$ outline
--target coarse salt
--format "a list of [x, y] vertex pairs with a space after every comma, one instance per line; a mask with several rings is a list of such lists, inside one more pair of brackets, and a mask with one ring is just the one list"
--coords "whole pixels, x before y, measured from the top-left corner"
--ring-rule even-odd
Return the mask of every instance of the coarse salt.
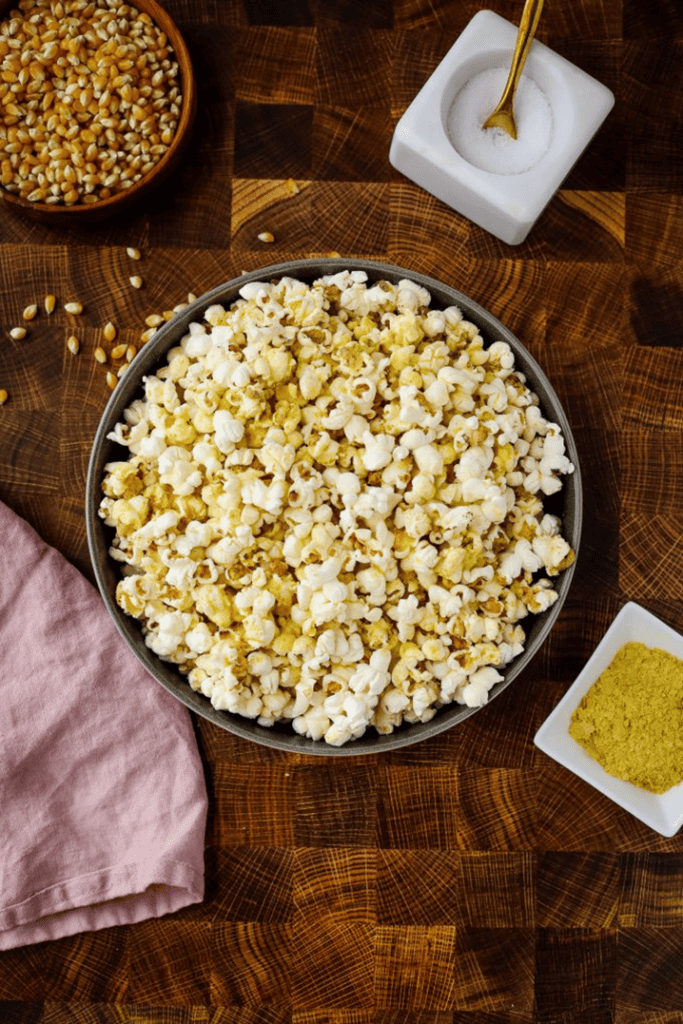
[[480, 170], [503, 175], [521, 173], [535, 167], [549, 149], [553, 136], [553, 119], [551, 107], [545, 94], [528, 75], [522, 75], [516, 92], [514, 111], [517, 128], [517, 139], [512, 139], [502, 128], [483, 129], [482, 125], [498, 104], [507, 80], [508, 72], [506, 68], [491, 68], [478, 73], [456, 94], [447, 116], [447, 132], [451, 143], [462, 157]]

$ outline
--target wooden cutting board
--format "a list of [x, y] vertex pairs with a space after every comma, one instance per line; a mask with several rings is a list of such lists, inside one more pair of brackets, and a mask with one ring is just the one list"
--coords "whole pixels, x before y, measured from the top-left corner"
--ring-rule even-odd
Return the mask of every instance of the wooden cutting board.
[[[0, 1020], [5, 1024], [497, 1024], [673, 1024], [683, 1013], [683, 838], [663, 839], [535, 749], [533, 734], [573, 681], [623, 602], [636, 600], [676, 629], [682, 629], [683, 420], [683, 10], [665, 0], [585, 0], [545, 6], [538, 37], [615, 91], [616, 108], [523, 245], [512, 249], [479, 229], [394, 171], [387, 160], [392, 131], [402, 112], [476, 11], [487, 5], [516, 23], [523, 4], [509, 0], [346, 0], [330, 5], [311, 0], [167, 0], [166, 7], [186, 34], [199, 84], [199, 111], [192, 149], [161, 196], [119, 222], [69, 230], [32, 222], [0, 207], [0, 385], [9, 395], [0, 412], [0, 496], [92, 580], [84, 527], [85, 472], [93, 436], [110, 392], [104, 366], [92, 357], [110, 320], [121, 342], [138, 345], [147, 320], [241, 273], [283, 260], [331, 253], [382, 260], [442, 279], [490, 309], [520, 338], [549, 376], [566, 410], [579, 448], [585, 493], [584, 534], [573, 588], [551, 637], [527, 671], [492, 704], [443, 736], [390, 755], [336, 759], [292, 756], [246, 743], [198, 717], [195, 722], [211, 802], [206, 841], [205, 902], [167, 917], [0, 954]], [[40, 308], [22, 341], [8, 336], [32, 302]], [[82, 315], [66, 314], [65, 302], [81, 301]], [[81, 341], [78, 356], [65, 347], [70, 334]], [[51, 315], [42, 306], [47, 293], [58, 299]]]

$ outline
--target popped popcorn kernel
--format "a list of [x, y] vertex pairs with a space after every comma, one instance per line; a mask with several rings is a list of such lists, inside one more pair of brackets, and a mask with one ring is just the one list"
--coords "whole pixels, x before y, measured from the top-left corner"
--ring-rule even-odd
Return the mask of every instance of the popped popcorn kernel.
[[525, 643], [524, 617], [546, 611], [558, 598], [551, 581], [575, 559], [557, 518], [544, 510], [543, 499], [560, 489], [564, 475], [574, 472], [559, 427], [545, 419], [506, 342], [494, 340], [490, 347], [456, 307], [433, 311], [429, 293], [411, 281], [368, 283], [366, 272], [347, 270], [307, 284], [292, 278], [245, 283], [230, 309], [214, 303], [176, 345], [110, 434], [129, 456], [106, 465], [99, 514], [115, 532], [109, 554], [125, 568], [115, 596], [122, 610], [141, 621], [146, 644], [162, 659], [173, 663], [214, 708], [253, 719], [266, 729], [283, 720], [298, 734], [336, 746], [355, 741], [371, 727], [381, 734], [429, 719], [446, 704], [480, 707]]

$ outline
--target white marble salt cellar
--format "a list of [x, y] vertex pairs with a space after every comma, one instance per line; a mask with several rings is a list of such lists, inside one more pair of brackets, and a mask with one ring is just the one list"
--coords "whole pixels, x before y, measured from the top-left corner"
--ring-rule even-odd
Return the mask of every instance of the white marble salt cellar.
[[[449, 133], [449, 112], [452, 120], [454, 104], [465, 87], [489, 68], [509, 68], [517, 36], [517, 27], [493, 12], [485, 9], [475, 15], [397, 123], [390, 149], [390, 162], [400, 172], [476, 224], [511, 246], [521, 243], [602, 124], [614, 104], [614, 95], [607, 87], [540, 42], [533, 40], [523, 73], [540, 90], [548, 102], [552, 115], [552, 127], [546, 151], [527, 170], [509, 172], [510, 161], [502, 154], [500, 172], [480, 169], [459, 153]], [[522, 145], [521, 125], [518, 140], [511, 145]]]

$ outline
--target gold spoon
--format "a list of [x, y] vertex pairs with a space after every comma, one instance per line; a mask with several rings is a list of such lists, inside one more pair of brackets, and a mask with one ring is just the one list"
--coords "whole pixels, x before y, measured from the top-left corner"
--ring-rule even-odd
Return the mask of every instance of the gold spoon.
[[500, 101], [495, 109], [482, 125], [482, 129], [500, 128], [509, 134], [513, 139], [517, 139], [517, 128], [513, 110], [515, 94], [521, 75], [538, 23], [543, 6], [544, 0], [526, 0], [519, 28], [511, 66], [508, 78]]

